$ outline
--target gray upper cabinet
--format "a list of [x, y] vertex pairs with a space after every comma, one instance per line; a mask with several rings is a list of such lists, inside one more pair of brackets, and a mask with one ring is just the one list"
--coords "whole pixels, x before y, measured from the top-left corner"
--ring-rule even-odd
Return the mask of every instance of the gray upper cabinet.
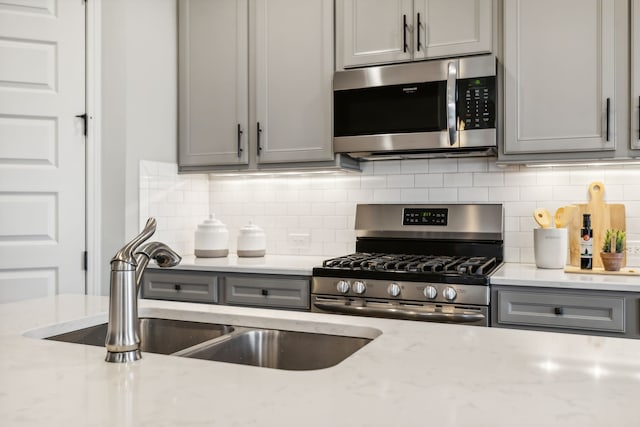
[[197, 166], [222, 164], [241, 165], [249, 164], [247, 151], [249, 114], [248, 107], [248, 0], [182, 0], [178, 2], [179, 32], [179, 166]]
[[615, 45], [614, 0], [510, 0], [504, 2], [504, 144], [504, 154], [614, 150], [616, 142]]
[[636, 149], [640, 149], [640, 4], [637, 0], [631, 2], [632, 13], [631, 28], [632, 39], [631, 44], [632, 49], [631, 82], [632, 86], [631, 95], [631, 140], [632, 148]]
[[333, 159], [331, 105], [333, 68], [333, 0], [253, 0], [255, 15], [255, 31], [254, 35], [255, 63], [256, 154], [258, 163], [301, 162], [324, 161]]
[[307, 163], [333, 161], [331, 106], [333, 62], [333, 0], [179, 0], [179, 166], [182, 171], [197, 170], [253, 169], [296, 163], [298, 167]]
[[[503, 71], [500, 75], [504, 89], [500, 115], [504, 118], [504, 132], [500, 142], [498, 164], [520, 163], [533, 164], [626, 160], [640, 157], [638, 104], [640, 93], [638, 57], [638, 2], [623, 0], [510, 0], [503, 2], [503, 50], [501, 54]], [[544, 21], [544, 31], [540, 26]]]
[[491, 52], [492, 46], [493, 0], [336, 0], [336, 55], [337, 69], [380, 64]]

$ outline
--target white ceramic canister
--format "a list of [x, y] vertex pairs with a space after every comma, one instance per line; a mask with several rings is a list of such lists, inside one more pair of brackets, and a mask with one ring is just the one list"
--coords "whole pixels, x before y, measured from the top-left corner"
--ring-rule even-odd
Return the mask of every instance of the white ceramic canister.
[[536, 228], [534, 231], [534, 255], [536, 266], [540, 268], [553, 269], [561, 269], [565, 267], [568, 249], [567, 242], [567, 228]]
[[237, 242], [237, 253], [238, 257], [261, 257], [265, 255], [266, 251], [266, 236], [263, 230], [259, 227], [251, 222], [249, 224], [241, 228], [239, 231]]
[[198, 225], [195, 234], [194, 252], [196, 257], [207, 258], [224, 257], [228, 255], [229, 233], [226, 226], [219, 220], [210, 215], [208, 219]]

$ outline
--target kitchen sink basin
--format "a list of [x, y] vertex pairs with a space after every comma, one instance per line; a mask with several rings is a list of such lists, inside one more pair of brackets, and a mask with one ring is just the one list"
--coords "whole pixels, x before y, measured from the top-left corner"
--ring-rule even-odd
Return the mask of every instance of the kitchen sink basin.
[[[286, 370], [313, 370], [327, 368], [338, 364], [366, 345], [380, 335], [380, 331], [372, 328], [344, 326], [343, 336], [317, 332], [318, 325], [313, 326], [315, 332], [291, 331], [286, 326], [287, 322], [276, 321], [277, 327], [262, 327], [263, 321], [253, 318], [242, 324], [238, 324], [238, 317], [218, 317], [210, 324], [200, 316], [188, 320], [174, 320], [163, 316], [173, 317], [169, 311], [156, 310], [141, 317], [140, 322], [141, 351], [210, 361], [231, 363]], [[24, 335], [42, 339], [104, 347], [108, 326], [102, 319], [99, 324], [74, 330], [64, 325], [29, 331]]]
[[[140, 318], [140, 329], [141, 351], [162, 354], [171, 354], [178, 351], [232, 332], [235, 328], [225, 325], [156, 318]], [[107, 334], [107, 323], [97, 325], [45, 338], [51, 340], [104, 347]]]
[[280, 330], [258, 329], [250, 329], [242, 328], [233, 333], [212, 342], [202, 344], [183, 351], [178, 355], [193, 358], [288, 370], [310, 370], [327, 368], [336, 365], [370, 342], [369, 338], [341, 336]]

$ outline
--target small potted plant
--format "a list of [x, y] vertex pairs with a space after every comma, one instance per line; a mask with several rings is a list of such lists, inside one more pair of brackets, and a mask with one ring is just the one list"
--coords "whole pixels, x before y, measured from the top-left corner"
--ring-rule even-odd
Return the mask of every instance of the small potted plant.
[[600, 254], [605, 271], [619, 271], [621, 267], [624, 255], [626, 233], [620, 230], [608, 229], [606, 231], [602, 251]]

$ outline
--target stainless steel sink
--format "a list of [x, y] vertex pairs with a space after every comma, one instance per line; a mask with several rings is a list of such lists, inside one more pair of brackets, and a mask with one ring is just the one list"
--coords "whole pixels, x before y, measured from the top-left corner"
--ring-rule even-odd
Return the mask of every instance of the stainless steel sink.
[[[162, 354], [171, 354], [203, 342], [228, 334], [234, 330], [233, 326], [177, 320], [154, 318], [140, 318], [141, 351]], [[90, 327], [46, 338], [46, 339], [80, 344], [92, 345], [104, 347], [107, 333], [107, 323]]]
[[370, 342], [368, 338], [342, 336], [279, 330], [238, 328], [236, 332], [214, 341], [202, 344], [183, 351], [177, 355], [193, 358], [288, 370], [310, 370], [327, 368], [336, 365]]
[[[149, 316], [140, 318], [141, 344], [141, 351], [198, 359], [288, 370], [311, 370], [327, 368], [336, 365], [366, 345], [380, 335], [380, 331], [370, 328], [351, 327], [347, 333], [360, 336], [347, 336], [264, 328], [246, 325], [240, 326], [184, 320], [175, 320]], [[45, 330], [33, 331], [26, 335], [51, 340], [104, 347], [107, 334], [107, 323], [100, 324], [51, 336]]]

